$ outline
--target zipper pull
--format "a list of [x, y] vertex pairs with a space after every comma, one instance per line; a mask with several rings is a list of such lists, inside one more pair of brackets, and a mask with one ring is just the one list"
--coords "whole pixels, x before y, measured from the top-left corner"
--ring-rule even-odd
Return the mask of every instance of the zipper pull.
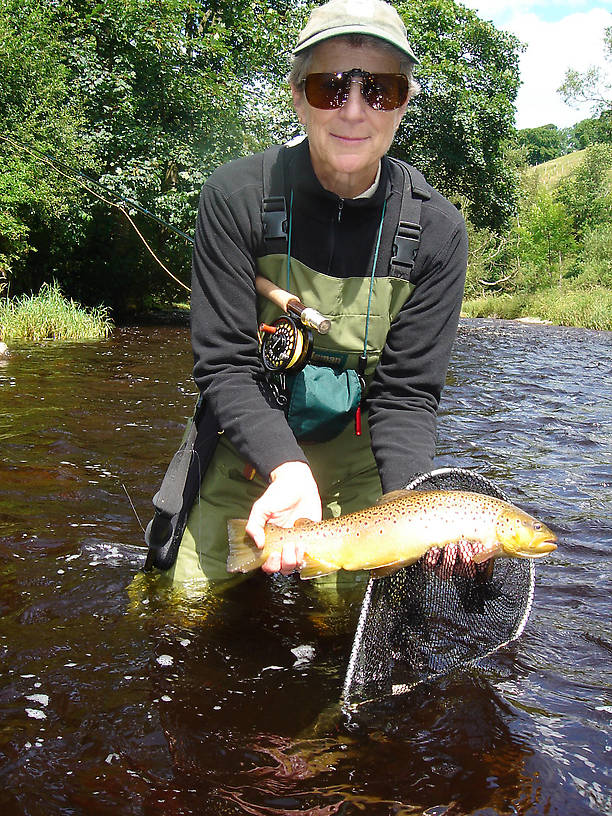
[[338, 222], [340, 222], [344, 204], [344, 199], [340, 197], [338, 205], [338, 219], [337, 217]]

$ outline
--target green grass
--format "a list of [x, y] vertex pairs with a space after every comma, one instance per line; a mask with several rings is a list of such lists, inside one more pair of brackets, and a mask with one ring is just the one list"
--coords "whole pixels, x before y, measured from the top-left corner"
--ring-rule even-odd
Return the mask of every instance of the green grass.
[[586, 150], [580, 150], [551, 160], [535, 166], [528, 169], [528, 174], [536, 177], [538, 181], [548, 188], [556, 186], [561, 179], [568, 175], [579, 166], [585, 156]]
[[517, 319], [523, 317], [531, 317], [558, 325], [604, 330], [612, 330], [612, 290], [601, 288], [592, 289], [588, 291], [578, 290], [570, 290], [556, 287], [530, 294], [493, 296], [464, 302], [462, 312], [467, 317], [490, 317], [508, 319]]
[[0, 340], [6, 341], [15, 340], [29, 341], [56, 340], [83, 340], [107, 338], [112, 331], [113, 325], [105, 307], [87, 309], [64, 297], [56, 281], [51, 284], [43, 284], [38, 294], [11, 299], [7, 298], [0, 298]]

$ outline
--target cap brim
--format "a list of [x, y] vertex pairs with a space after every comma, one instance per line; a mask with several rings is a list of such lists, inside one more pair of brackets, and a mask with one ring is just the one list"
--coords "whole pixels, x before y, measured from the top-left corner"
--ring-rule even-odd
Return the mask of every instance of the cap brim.
[[408, 57], [414, 64], [421, 64], [408, 44], [390, 36], [384, 31], [380, 31], [374, 30], [371, 26], [352, 24], [353, 25], [340, 26], [314, 34], [307, 38], [296, 46], [293, 53], [297, 54], [309, 47], [329, 39], [348, 34], [359, 34], [374, 37], [382, 40], [392, 45]]

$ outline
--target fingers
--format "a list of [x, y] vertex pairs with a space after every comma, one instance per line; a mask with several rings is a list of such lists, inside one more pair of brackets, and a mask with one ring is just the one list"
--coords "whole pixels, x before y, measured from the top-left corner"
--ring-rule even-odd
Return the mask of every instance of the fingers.
[[264, 527], [271, 515], [271, 513], [266, 507], [265, 501], [262, 501], [266, 493], [262, 497], [253, 504], [251, 510], [246, 527], [246, 533], [251, 536], [258, 548], [262, 549], [265, 543], [265, 534]]
[[271, 554], [262, 567], [263, 571], [269, 573], [280, 572], [285, 575], [289, 575], [301, 566], [303, 561], [303, 549], [300, 545], [288, 544], [283, 547], [282, 551]]
[[424, 563], [427, 569], [433, 569], [437, 564], [443, 552], [442, 548], [434, 547], [427, 552], [425, 556]]
[[[265, 526], [269, 523], [282, 527], [292, 527], [299, 518], [306, 518], [316, 522], [321, 520], [322, 516], [321, 502], [317, 486], [309, 466], [302, 462], [288, 462], [275, 469], [271, 475], [271, 481], [267, 489], [253, 505], [247, 522], [246, 531], [261, 550], [265, 544]], [[285, 542], [281, 550], [270, 554], [262, 568], [266, 572], [281, 572], [288, 575], [302, 564], [304, 556], [303, 548], [300, 544]]]
[[463, 540], [456, 542], [451, 542], [442, 548], [431, 548], [424, 557], [423, 563], [426, 570], [434, 570], [440, 579], [448, 579], [454, 575], [463, 577], [474, 578], [478, 572], [485, 572], [487, 561], [482, 565], [478, 565], [473, 562], [472, 556], [483, 551], [483, 547], [479, 543]]

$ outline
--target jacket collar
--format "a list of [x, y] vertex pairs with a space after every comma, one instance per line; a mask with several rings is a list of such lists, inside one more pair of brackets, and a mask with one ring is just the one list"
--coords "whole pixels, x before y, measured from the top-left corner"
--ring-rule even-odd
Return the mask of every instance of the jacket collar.
[[367, 198], [343, 199], [336, 194], [324, 189], [314, 172], [311, 161], [308, 139], [306, 138], [297, 144], [287, 148], [287, 177], [289, 189], [293, 189], [296, 206], [301, 201], [311, 201], [325, 210], [320, 214], [324, 215], [328, 210], [335, 213], [339, 207], [357, 210], [361, 209], [365, 210], [380, 209], [384, 199], [389, 197], [393, 191], [388, 156], [383, 156], [381, 162], [380, 180], [377, 188], [373, 195]]

